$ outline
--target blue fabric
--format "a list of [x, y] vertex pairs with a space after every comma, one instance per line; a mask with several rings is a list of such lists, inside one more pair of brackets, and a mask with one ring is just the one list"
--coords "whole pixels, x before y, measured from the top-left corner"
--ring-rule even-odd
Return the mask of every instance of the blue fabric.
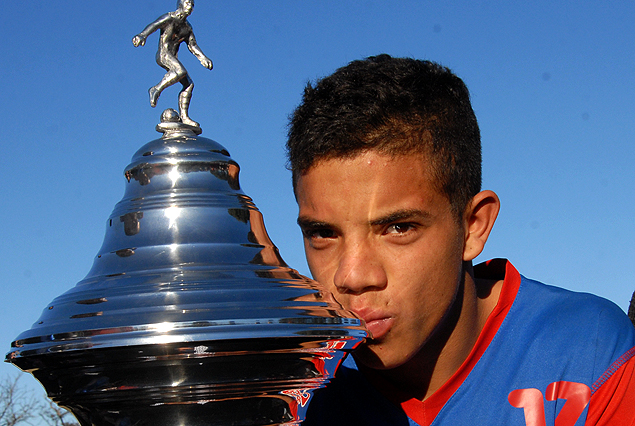
[[[511, 406], [507, 396], [516, 389], [536, 388], [545, 396], [548, 385], [560, 381], [583, 383], [591, 388], [611, 365], [635, 345], [635, 329], [623, 311], [611, 302], [593, 295], [571, 292], [521, 277], [521, 284], [514, 303], [491, 343], [465, 381], [446, 403], [431, 425], [488, 425], [525, 425], [524, 409]], [[357, 369], [353, 360], [350, 356], [341, 366], [334, 381], [324, 389], [317, 391], [310, 404], [305, 426], [402, 425], [417, 426], [401, 409], [390, 402], [365, 379]], [[555, 419], [566, 400], [549, 401], [544, 399], [546, 426], [554, 425]], [[589, 406], [574, 425], [582, 426]]]

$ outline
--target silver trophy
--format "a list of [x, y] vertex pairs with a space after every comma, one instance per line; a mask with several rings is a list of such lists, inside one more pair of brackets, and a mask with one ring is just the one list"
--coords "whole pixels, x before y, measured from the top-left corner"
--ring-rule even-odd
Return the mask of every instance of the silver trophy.
[[[239, 189], [239, 166], [221, 144], [200, 136], [200, 125], [183, 119], [175, 110], [167, 109], [156, 128], [164, 135], [142, 146], [125, 169], [126, 191], [106, 222], [105, 240], [88, 275], [77, 285], [51, 302], [31, 329], [18, 336], [5, 360], [34, 375], [42, 384], [53, 401], [71, 411], [83, 426], [172, 425], [297, 425], [302, 422], [313, 390], [326, 385], [346, 353], [360, 344], [367, 335], [363, 322], [338, 304], [320, 285], [287, 267], [266, 232], [262, 216], [250, 198]], [[186, 8], [192, 2], [184, 0], [178, 3]]]

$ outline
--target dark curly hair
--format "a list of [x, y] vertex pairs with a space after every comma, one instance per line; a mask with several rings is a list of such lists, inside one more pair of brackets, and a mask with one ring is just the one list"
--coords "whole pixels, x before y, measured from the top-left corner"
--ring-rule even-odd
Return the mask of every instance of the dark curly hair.
[[460, 218], [470, 200], [481, 189], [481, 145], [478, 124], [470, 102], [469, 92], [463, 81], [446, 68], [433, 62], [404, 58], [395, 58], [385, 54], [352, 62], [328, 76], [317, 81], [314, 87], [309, 81], [305, 89], [302, 101], [290, 117], [287, 146], [288, 166], [293, 175], [294, 191], [299, 177], [317, 163], [324, 160], [355, 157], [365, 151], [374, 150], [390, 155], [423, 154], [429, 162], [439, 190], [446, 195], [454, 211]]

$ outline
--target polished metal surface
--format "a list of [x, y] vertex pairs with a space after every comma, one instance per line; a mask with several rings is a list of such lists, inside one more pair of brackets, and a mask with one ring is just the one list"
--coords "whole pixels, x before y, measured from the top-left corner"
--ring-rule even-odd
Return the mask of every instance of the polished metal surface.
[[205, 68], [212, 69], [214, 64], [202, 51], [196, 41], [192, 27], [186, 18], [193, 12], [194, 0], [178, 0], [177, 5], [177, 10], [164, 14], [148, 25], [137, 35], [133, 37], [132, 42], [135, 47], [144, 46], [148, 36], [160, 29], [158, 49], [156, 56], [157, 64], [168, 71], [159, 83], [149, 89], [150, 105], [155, 107], [161, 93], [168, 87], [180, 82], [183, 86], [178, 98], [180, 117], [181, 123], [200, 129], [200, 125], [189, 117], [189, 108], [194, 84], [183, 64], [178, 59], [178, 53], [181, 43], [185, 42], [189, 50], [201, 63]]
[[313, 390], [326, 384], [347, 352], [356, 347], [368, 335], [362, 321], [340, 306], [320, 285], [286, 266], [267, 234], [262, 216], [250, 198], [239, 189], [239, 166], [221, 144], [195, 134], [191, 126], [172, 120], [173, 114], [167, 110], [157, 129], [165, 134], [138, 149], [125, 171], [126, 191], [106, 222], [106, 237], [89, 273], [76, 286], [51, 302], [31, 329], [21, 334], [14, 342], [6, 360], [31, 373], [43, 384], [52, 400], [72, 411], [83, 425], [265, 425], [301, 423]]

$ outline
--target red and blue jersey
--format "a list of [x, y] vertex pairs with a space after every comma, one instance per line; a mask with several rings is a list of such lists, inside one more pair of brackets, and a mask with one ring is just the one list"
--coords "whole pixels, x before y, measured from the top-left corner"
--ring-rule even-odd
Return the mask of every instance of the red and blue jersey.
[[505, 279], [498, 303], [488, 319], [471, 353], [454, 375], [437, 391], [423, 401], [413, 399], [391, 384], [368, 379], [358, 370], [352, 357], [347, 358], [340, 367], [335, 379], [324, 389], [318, 390], [311, 401], [304, 425], [313, 426], [391, 425], [396, 426], [476, 425], [561, 426], [635, 426], [635, 329], [623, 311], [613, 303], [593, 295], [572, 292], [522, 277], [511, 264], [504, 260], [494, 260], [474, 267], [477, 278]]

